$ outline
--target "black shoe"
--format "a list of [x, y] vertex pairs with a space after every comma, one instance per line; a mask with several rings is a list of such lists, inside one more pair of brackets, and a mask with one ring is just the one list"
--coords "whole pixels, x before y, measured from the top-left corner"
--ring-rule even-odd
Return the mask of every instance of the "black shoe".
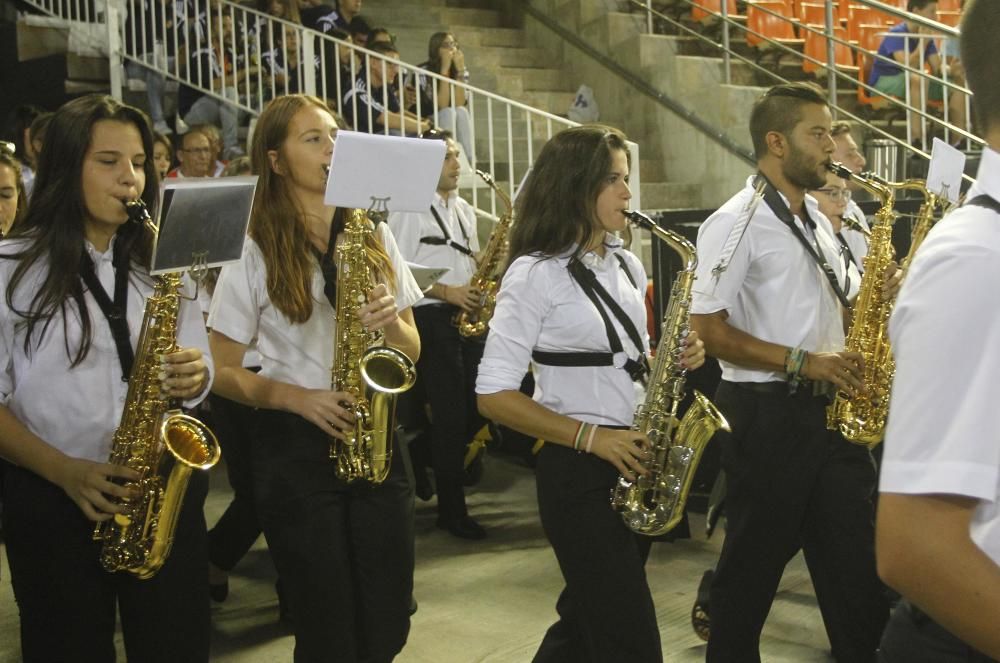
[[447, 531], [456, 537], [471, 540], [480, 540], [486, 538], [486, 530], [470, 516], [466, 515], [453, 520], [446, 520], [441, 517], [437, 519], [436, 526]]
[[435, 494], [434, 487], [429, 479], [425, 467], [413, 467], [414, 475], [414, 491], [416, 496], [423, 501], [429, 501]]
[[212, 600], [218, 603], [224, 602], [228, 596], [229, 588], [228, 579], [219, 584], [215, 584], [209, 583], [209, 593]]
[[418, 604], [415, 598], [411, 594], [411, 600], [409, 612], [409, 615], [412, 616], [417, 612], [418, 608]]

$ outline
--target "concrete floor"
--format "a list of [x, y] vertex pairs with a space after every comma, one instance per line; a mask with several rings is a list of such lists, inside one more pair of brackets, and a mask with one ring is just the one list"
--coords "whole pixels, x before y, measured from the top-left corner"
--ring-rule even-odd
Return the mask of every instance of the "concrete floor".
[[[417, 556], [415, 596], [419, 602], [408, 643], [396, 663], [509, 663], [529, 661], [555, 615], [554, 604], [563, 582], [538, 520], [532, 471], [501, 458], [489, 458], [483, 482], [469, 492], [470, 510], [488, 530], [489, 538], [481, 543], [458, 540], [434, 527], [434, 503], [417, 502]], [[268, 663], [291, 660], [293, 639], [279, 623], [273, 571], [262, 538], [231, 576], [229, 600], [213, 606], [212, 660], [222, 663]], [[695, 540], [655, 545], [647, 568], [658, 615], [666, 663], [703, 661], [705, 646], [691, 630], [689, 615], [701, 573], [714, 565], [722, 538], [718, 532], [711, 542], [703, 539], [703, 519], [695, 515]], [[764, 632], [761, 649], [765, 662], [809, 663], [833, 660], [801, 555], [789, 565]], [[5, 562], [0, 587], [0, 663], [19, 661], [17, 615]], [[209, 524], [214, 522], [227, 505], [231, 495], [223, 470], [215, 469], [206, 509]]]

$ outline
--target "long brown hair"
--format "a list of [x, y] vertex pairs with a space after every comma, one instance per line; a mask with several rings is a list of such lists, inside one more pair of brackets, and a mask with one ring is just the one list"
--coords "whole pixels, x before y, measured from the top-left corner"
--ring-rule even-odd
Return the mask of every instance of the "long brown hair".
[[[267, 290], [270, 302], [293, 323], [303, 323], [311, 317], [314, 303], [311, 292], [313, 270], [318, 268], [303, 211], [298, 205], [285, 178], [271, 169], [268, 151], [280, 151], [288, 135], [288, 129], [294, 116], [302, 109], [312, 105], [336, 117], [325, 103], [315, 96], [297, 94], [278, 97], [269, 103], [258, 119], [251, 151], [252, 170], [259, 178], [248, 234], [261, 249], [267, 272]], [[367, 255], [376, 272], [392, 292], [395, 288], [394, 272], [389, 256], [373, 232], [365, 243]], [[337, 221], [345, 215], [336, 215], [331, 233], [340, 233], [344, 225]]]
[[614, 150], [624, 150], [631, 166], [625, 135], [617, 129], [604, 125], [590, 124], [564, 130], [551, 138], [542, 150], [516, 202], [515, 215], [517, 221], [511, 229], [509, 263], [523, 255], [538, 253], [551, 257], [563, 253], [576, 244], [572, 259], [579, 259], [598, 235], [604, 232], [599, 226], [596, 211], [596, 199], [607, 184], [607, 178], [612, 167]]

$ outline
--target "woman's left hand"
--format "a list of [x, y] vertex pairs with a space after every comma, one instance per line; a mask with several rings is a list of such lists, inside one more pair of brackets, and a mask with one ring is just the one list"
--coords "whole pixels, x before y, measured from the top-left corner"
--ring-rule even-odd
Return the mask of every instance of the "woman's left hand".
[[690, 370], [694, 370], [702, 366], [705, 361], [705, 350], [703, 341], [700, 340], [696, 331], [690, 330], [687, 335], [684, 342], [685, 346], [680, 358], [680, 367]]
[[167, 396], [174, 398], [187, 399], [198, 395], [203, 391], [208, 381], [208, 369], [200, 349], [196, 348], [185, 348], [163, 356], [161, 367], [161, 383]]
[[385, 284], [378, 284], [368, 295], [369, 303], [358, 309], [357, 314], [361, 322], [369, 332], [385, 328], [398, 320], [398, 312], [394, 296], [389, 293]]

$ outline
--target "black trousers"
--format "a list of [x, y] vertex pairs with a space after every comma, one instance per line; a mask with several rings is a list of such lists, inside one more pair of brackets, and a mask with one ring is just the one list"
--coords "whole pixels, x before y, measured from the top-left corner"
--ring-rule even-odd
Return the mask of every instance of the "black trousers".
[[608, 663], [619, 661], [634, 663], [656, 663], [663, 660], [655, 611], [644, 568], [651, 544], [651, 540], [631, 532], [610, 505], [610, 492], [619, 477], [616, 467], [597, 457], [549, 442], [540, 452], [536, 469], [538, 502], [543, 528], [556, 554], [566, 585], [557, 602], [558, 621], [549, 628], [533, 660], [537, 663]]
[[[430, 427], [431, 447], [431, 460], [437, 486], [439, 515], [446, 519], [458, 518], [467, 514], [464, 493], [464, 459], [466, 446], [472, 436], [486, 421], [478, 412], [475, 393], [475, 381], [483, 350], [483, 342], [465, 340], [451, 321], [459, 309], [450, 305], [427, 305], [413, 308], [415, 321], [421, 340], [421, 352], [417, 367], [422, 396], [430, 406], [433, 420]], [[415, 465], [422, 465], [419, 446], [412, 449]]]
[[994, 660], [967, 645], [910, 603], [904, 600], [895, 609], [882, 637], [879, 655], [879, 663], [996, 663]]
[[257, 515], [254, 497], [252, 452], [251, 438], [255, 427], [256, 409], [211, 393], [209, 397], [213, 419], [213, 429], [221, 448], [233, 497], [225, 511], [209, 532], [209, 559], [213, 565], [227, 572], [233, 569], [253, 545], [262, 531]]
[[19, 609], [22, 655], [25, 662], [51, 663], [57, 661], [108, 663], [115, 661], [114, 635], [117, 609], [121, 617], [127, 660], [145, 663], [208, 662], [210, 624], [207, 576], [207, 544], [203, 508], [208, 485], [207, 472], [192, 473], [177, 526], [171, 554], [155, 577], [142, 581], [124, 572], [106, 573], [99, 564], [100, 543], [92, 540], [94, 526], [59, 487], [26, 470], [8, 465], [4, 482], [4, 527], [15, 598]]
[[732, 433], [717, 434], [728, 483], [726, 536], [711, 588], [711, 631], [706, 660], [710, 663], [759, 662], [759, 637], [787, 562], [802, 548], [808, 566], [834, 657], [840, 663], [874, 662], [879, 639], [888, 617], [888, 606], [876, 570], [874, 552], [874, 518], [872, 495], [875, 485], [875, 469], [868, 449], [848, 442], [825, 427], [826, 398], [813, 396], [806, 388], [791, 397], [784, 388], [767, 393], [725, 381], [720, 384], [715, 402], [731, 424]]
[[292, 613], [296, 662], [379, 663], [391, 661], [404, 645], [408, 635], [414, 564], [413, 492], [407, 480], [398, 448], [394, 450], [390, 476], [377, 487], [361, 481], [347, 485], [335, 476], [334, 463], [329, 457], [330, 437], [299, 416], [270, 410], [259, 410], [253, 449], [255, 488], [259, 516]]

